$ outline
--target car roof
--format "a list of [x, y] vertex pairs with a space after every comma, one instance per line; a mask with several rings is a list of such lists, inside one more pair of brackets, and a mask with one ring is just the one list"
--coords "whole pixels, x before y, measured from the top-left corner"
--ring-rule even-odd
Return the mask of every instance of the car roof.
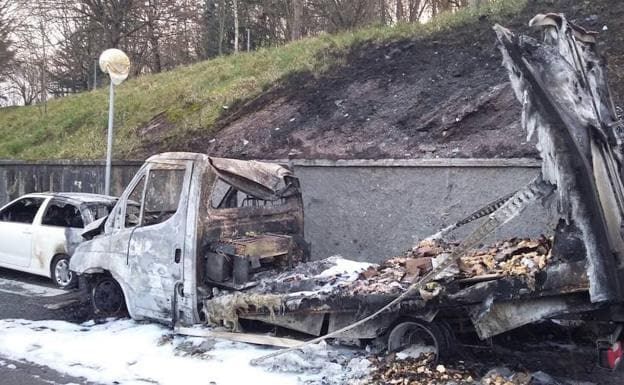
[[38, 197], [50, 197], [64, 199], [73, 201], [77, 203], [112, 203], [116, 202], [117, 198], [116, 197], [99, 194], [86, 193], [68, 192], [47, 192], [43, 193], [33, 193], [24, 195], [24, 197]]

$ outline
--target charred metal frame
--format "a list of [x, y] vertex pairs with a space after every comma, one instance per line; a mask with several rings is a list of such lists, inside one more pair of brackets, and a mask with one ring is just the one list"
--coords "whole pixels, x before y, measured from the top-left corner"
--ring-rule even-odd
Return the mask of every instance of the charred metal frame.
[[[149, 158], [130, 183], [107, 219], [86, 229], [85, 233], [95, 238], [80, 245], [71, 261], [71, 269], [84, 277], [106, 274], [112, 276], [119, 284], [124, 294], [129, 314], [136, 319], [150, 319], [169, 324], [178, 322], [188, 325], [201, 322], [199, 304], [202, 296], [210, 291], [205, 278], [205, 256], [214, 243], [229, 242], [249, 234], [275, 233], [292, 236], [296, 246], [303, 245], [303, 210], [298, 181], [287, 168], [279, 165], [256, 162], [211, 158], [206, 155], [190, 153], [165, 153]], [[180, 188], [178, 206], [175, 213], [162, 222], [146, 226], [141, 217], [137, 226], [129, 227], [125, 224], [126, 209], [130, 195], [136, 187], [143, 188], [141, 207], [142, 216], [147, 184], [153, 170], [176, 169], [185, 169], [182, 186], [160, 186], [164, 189]], [[264, 199], [285, 199], [285, 204], [274, 207], [215, 209], [210, 207], [212, 190], [217, 178], [223, 178], [238, 189], [251, 194], [261, 194]]]

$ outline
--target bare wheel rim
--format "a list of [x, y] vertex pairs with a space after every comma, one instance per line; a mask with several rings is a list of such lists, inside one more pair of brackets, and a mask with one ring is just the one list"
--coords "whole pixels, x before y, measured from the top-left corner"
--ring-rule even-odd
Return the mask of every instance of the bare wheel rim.
[[118, 314], [121, 310], [123, 305], [123, 294], [118, 284], [113, 280], [109, 278], [106, 278], [97, 283], [93, 289], [93, 305], [96, 311], [101, 314], [110, 316]]
[[57, 261], [54, 268], [55, 276], [56, 283], [61, 286], [65, 286], [69, 285], [73, 277], [73, 273], [69, 270], [69, 261], [64, 258]]
[[436, 362], [439, 357], [439, 342], [432, 330], [431, 330], [426, 326], [417, 322], [404, 322], [395, 326], [390, 333], [388, 343], [388, 351], [395, 352], [410, 346], [430, 346], [434, 348], [434, 362]]

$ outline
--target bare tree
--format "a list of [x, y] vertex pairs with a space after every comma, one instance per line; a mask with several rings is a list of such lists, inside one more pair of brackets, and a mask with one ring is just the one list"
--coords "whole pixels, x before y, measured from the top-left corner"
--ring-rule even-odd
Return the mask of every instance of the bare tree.
[[[6, 76], [9, 68], [14, 56], [14, 52], [11, 48], [12, 43], [9, 37], [12, 31], [13, 25], [7, 14], [8, 12], [9, 0], [0, 0], [0, 82], [2, 81], [4, 76]], [[0, 94], [0, 98], [4, 99], [7, 96]]]
[[351, 29], [368, 24], [374, 21], [375, 17], [375, 11], [377, 0], [309, 0], [310, 8], [320, 17], [326, 20], [327, 25], [326, 29], [330, 32]]
[[[95, 61], [104, 48], [120, 47], [130, 55], [133, 75], [159, 72], [210, 57], [239, 51], [242, 43], [251, 49], [282, 44], [286, 42], [321, 33], [353, 29], [372, 24], [392, 24], [400, 22], [416, 22], [443, 10], [452, 11], [463, 6], [479, 6], [489, 0], [74, 0], [0, 0], [0, 76], [10, 68], [6, 63], [12, 59], [16, 66], [11, 72], [10, 89], [14, 96], [25, 104], [40, 101], [44, 109], [48, 95], [60, 96], [89, 89], [95, 85], [94, 76], [99, 74]], [[19, 16], [13, 24], [7, 23], [6, 12], [8, 6]], [[9, 42], [8, 35], [15, 37], [14, 42]], [[241, 29], [250, 33], [240, 35]]]
[[130, 37], [146, 26], [146, 22], [140, 19], [137, 14], [142, 1], [132, 0], [78, 0], [74, 8], [77, 14], [84, 16], [100, 27], [98, 32], [106, 36], [109, 48], [115, 48], [120, 47], [122, 39]]
[[225, 33], [225, 26], [227, 13], [226, 8], [225, 0], [219, 0], [218, 5], [218, 14], [217, 12], [218, 18], [218, 51], [219, 55], [223, 54], [223, 44]]
[[[21, 68], [24, 72], [23, 78], [17, 83], [32, 83], [34, 79], [34, 74], [38, 74], [37, 85], [31, 84], [30, 88], [37, 91], [28, 92], [38, 95], [40, 110], [43, 117], [47, 116], [47, 104], [49, 83], [48, 68], [49, 55], [53, 48], [53, 43], [51, 39], [51, 23], [56, 4], [54, 0], [13, 0], [14, 7], [12, 9], [15, 19], [19, 19], [12, 30], [15, 37], [15, 62], [17, 66], [11, 73], [11, 88], [15, 93], [16, 87], [21, 88], [20, 84], [16, 85], [18, 72]], [[25, 103], [31, 98], [19, 95]], [[38, 66], [38, 71], [34, 70], [31, 66]], [[27, 67], [24, 63], [28, 63]]]
[[153, 72], [161, 72], [162, 68], [162, 63], [160, 51], [160, 40], [161, 38], [160, 23], [165, 21], [168, 15], [158, 0], [147, 0], [142, 8], [142, 12], [140, 14], [143, 18], [143, 22], [145, 23], [147, 32], [147, 38], [151, 46], [150, 49], [152, 60], [152, 65], [151, 67]]
[[303, 0], [291, 0], [291, 13], [292, 11], [290, 30], [290, 40], [299, 40], [302, 36], [302, 20], [303, 16], [304, 4]]
[[379, 6], [378, 4], [379, 10], [379, 16], [380, 24], [382, 25], [386, 25], [388, 20], [388, 9], [387, 5], [388, 5], [386, 0], [379, 0]]
[[405, 13], [403, 1], [401, 0], [397, 0], [396, 3], [396, 13], [395, 11], [396, 21], [399, 22], [404, 21], [405, 16], [404, 18]]
[[423, 13], [428, 5], [429, 0], [408, 0], [409, 22], [417, 22], [421, 18]]
[[27, 62], [23, 62], [15, 65], [7, 75], [8, 83], [8, 89], [20, 97], [24, 105], [31, 105], [40, 97], [42, 92], [41, 83], [41, 66], [36, 63]]
[[88, 24], [82, 24], [72, 25], [70, 13], [64, 20], [63, 27], [59, 27], [59, 42], [56, 49], [59, 54], [53, 55], [50, 61], [50, 76], [51, 84], [50, 91], [53, 95], [62, 96], [71, 93], [79, 92], [96, 87], [99, 70], [97, 63], [97, 59], [104, 43]]
[[47, 76], [47, 41], [48, 37], [47, 32], [47, 25], [49, 20], [46, 17], [46, 10], [43, 2], [40, 0], [37, 3], [37, 9], [36, 9], [38, 21], [38, 29], [41, 46], [41, 56], [39, 61], [40, 65], [39, 73], [41, 81], [40, 96], [43, 107], [43, 113], [44, 117], [47, 116], [48, 82]]
[[201, 31], [196, 27], [201, 21], [200, 12], [195, 1], [183, 0], [146, 0], [136, 11], [139, 24], [144, 24], [145, 28], [139, 30], [132, 36], [126, 39], [126, 45], [133, 45], [130, 53], [138, 56], [139, 61], [147, 61], [150, 72], [159, 72], [173, 67], [180, 64], [186, 64], [199, 58], [199, 38], [195, 35], [201, 35]]
[[238, 54], [239, 48], [239, 21], [238, 4], [238, 0], [232, 0], [232, 8], [234, 23], [234, 52]]

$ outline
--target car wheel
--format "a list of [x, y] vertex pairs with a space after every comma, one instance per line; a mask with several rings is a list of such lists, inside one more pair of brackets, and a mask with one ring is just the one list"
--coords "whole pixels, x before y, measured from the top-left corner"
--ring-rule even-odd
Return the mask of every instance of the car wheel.
[[121, 315], [124, 309], [125, 303], [123, 292], [118, 283], [111, 277], [106, 276], [97, 280], [94, 284], [92, 290], [92, 302], [95, 315], [102, 317], [113, 317]]
[[69, 268], [70, 257], [66, 255], [59, 255], [54, 258], [51, 265], [51, 274], [53, 282], [60, 288], [65, 289], [70, 289], [76, 287], [77, 283], [77, 277]]

